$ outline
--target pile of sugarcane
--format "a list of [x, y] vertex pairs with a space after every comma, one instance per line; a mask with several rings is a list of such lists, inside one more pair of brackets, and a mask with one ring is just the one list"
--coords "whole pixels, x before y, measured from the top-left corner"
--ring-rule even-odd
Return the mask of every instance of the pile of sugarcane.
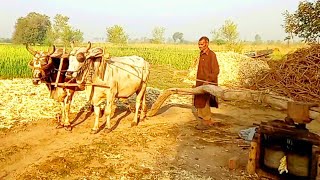
[[281, 61], [270, 63], [271, 68], [269, 72], [261, 74], [256, 78], [255, 84], [252, 88], [260, 90], [267, 90], [290, 98], [294, 100], [311, 102], [320, 103], [320, 44], [315, 44], [305, 48], [299, 49], [292, 53], [287, 54]]

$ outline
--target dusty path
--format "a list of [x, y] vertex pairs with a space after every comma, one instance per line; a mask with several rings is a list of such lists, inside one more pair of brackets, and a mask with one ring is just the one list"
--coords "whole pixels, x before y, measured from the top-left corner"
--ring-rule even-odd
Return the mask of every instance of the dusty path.
[[[233, 179], [254, 179], [245, 173], [245, 167], [249, 150], [238, 145], [244, 146], [249, 145], [237, 136], [239, 130], [252, 126], [252, 123], [268, 120], [281, 119], [285, 117], [284, 113], [261, 107], [247, 104], [241, 104], [241, 110], [239, 104], [222, 103], [219, 109], [214, 111], [214, 116], [219, 123], [210, 130], [202, 131], [195, 130], [196, 122], [191, 105], [185, 104], [168, 104], [160, 109], [159, 114], [142, 122], [136, 127], [129, 127], [133, 115], [124, 109], [119, 109], [112, 123], [116, 123], [117, 119], [121, 119], [117, 128], [111, 133], [101, 132], [95, 135], [89, 134], [93, 121], [93, 115], [86, 119], [86, 113], [82, 114], [74, 124], [77, 124], [71, 132], [60, 129], [55, 129], [54, 119], [50, 120], [44, 120], [26, 124], [20, 124], [10, 130], [2, 130], [0, 136], [0, 179], [122, 179]], [[235, 156], [240, 157], [240, 168], [230, 171], [227, 164], [229, 159]], [[319, 124], [310, 124], [311, 129], [320, 132]], [[74, 119], [77, 114], [72, 114]]]
[[[26, 124], [20, 124], [9, 130], [2, 130], [0, 134], [0, 179], [135, 179], [251, 179], [256, 178], [246, 175], [245, 168], [248, 154], [247, 143], [237, 137], [238, 131], [251, 126], [253, 122], [285, 118], [285, 114], [268, 108], [264, 108], [247, 104], [238, 104], [222, 103], [220, 108], [216, 110], [214, 115], [219, 123], [210, 130], [202, 131], [195, 130], [196, 122], [191, 105], [185, 104], [168, 104], [161, 108], [159, 114], [142, 122], [137, 127], [129, 128], [132, 114], [122, 108], [117, 111], [117, 115], [113, 119], [113, 123], [120, 119], [120, 123], [116, 129], [110, 133], [101, 132], [95, 135], [89, 134], [93, 121], [93, 115], [86, 119], [84, 114], [77, 119], [77, 124], [71, 132], [60, 129], [55, 129], [54, 119], [50, 120], [43, 120]], [[240, 157], [240, 167], [236, 170], [229, 170], [227, 165], [229, 158], [235, 156]], [[320, 126], [316, 122], [309, 125], [312, 130], [319, 132]], [[77, 114], [73, 114], [74, 119]]]

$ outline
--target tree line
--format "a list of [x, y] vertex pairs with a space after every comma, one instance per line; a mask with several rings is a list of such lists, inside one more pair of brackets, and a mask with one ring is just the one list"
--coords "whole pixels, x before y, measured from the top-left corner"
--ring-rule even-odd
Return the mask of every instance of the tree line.
[[67, 45], [72, 41], [79, 42], [83, 42], [83, 33], [78, 29], [71, 27], [69, 23], [69, 17], [59, 14], [54, 17], [53, 22], [50, 21], [50, 17], [46, 15], [34, 12], [30, 12], [26, 17], [19, 17], [15, 25], [15, 29], [12, 38], [12, 43], [23, 44], [27, 43], [32, 44], [46, 44], [50, 45], [54, 43], [61, 43]]
[[289, 42], [290, 40], [293, 41], [295, 36], [302, 38], [305, 42], [320, 43], [320, 0], [315, 0], [314, 2], [302, 1], [299, 3], [298, 8], [295, 12], [291, 13], [289, 11], [285, 11], [283, 14], [284, 18], [284, 23], [283, 27], [285, 31], [288, 35], [285, 39]]
[[[69, 17], [59, 14], [57, 14], [54, 18], [52, 23], [47, 15], [41, 14], [35, 12], [31, 12], [25, 17], [20, 17], [17, 21], [15, 26], [15, 30], [13, 34], [12, 41], [17, 44], [21, 43], [23, 44], [27, 43], [32, 44], [48, 44], [48, 45], [60, 43], [66, 45], [73, 41], [78, 42], [83, 42], [83, 33], [78, 29], [73, 28], [69, 23]], [[213, 36], [212, 40], [218, 44], [235, 44], [238, 38], [239, 34], [237, 30], [237, 26], [233, 21], [227, 20], [223, 26], [217, 31], [216, 30], [212, 32]], [[124, 44], [128, 43], [129, 37], [122, 26], [118, 25], [114, 25], [114, 26], [106, 28], [107, 41], [112, 43], [119, 44]], [[154, 28], [151, 33], [152, 33], [152, 38], [144, 40], [150, 43], [160, 44], [165, 42], [165, 34], [166, 28], [158, 26]], [[172, 39], [174, 43], [183, 43], [188, 42], [183, 38], [184, 34], [181, 32], [176, 32], [172, 35]]]
[[[52, 23], [47, 15], [31, 12], [25, 17], [18, 18], [15, 26], [15, 30], [11, 39], [13, 43], [47, 44], [60, 43], [67, 45], [72, 41], [79, 42], [83, 42], [83, 33], [78, 29], [73, 28], [69, 23], [69, 17], [59, 14], [57, 14], [54, 18]], [[293, 14], [286, 11], [282, 14], [284, 18], [284, 22], [283, 26], [284, 30], [288, 35], [284, 40], [293, 41], [294, 37], [296, 36], [302, 39], [306, 42], [320, 42], [320, 0], [315, 0], [314, 2], [302, 1], [299, 4], [297, 9]], [[219, 45], [225, 44], [233, 46], [241, 43], [239, 38], [238, 25], [234, 22], [230, 20], [226, 20], [220, 28], [211, 31], [211, 41]], [[106, 28], [106, 38], [108, 42], [119, 44], [125, 44], [129, 42], [129, 37], [122, 26], [118, 25], [114, 25], [114, 26]], [[155, 27], [152, 31], [152, 38], [144, 40], [148, 42], [159, 44], [165, 42], [165, 27]], [[172, 36], [173, 43], [183, 43], [188, 42], [183, 38], [184, 34], [181, 32], [175, 32]], [[253, 43], [255, 44], [259, 44], [263, 43], [262, 36], [256, 33]], [[2, 39], [2, 42], [11, 42], [7, 39]]]

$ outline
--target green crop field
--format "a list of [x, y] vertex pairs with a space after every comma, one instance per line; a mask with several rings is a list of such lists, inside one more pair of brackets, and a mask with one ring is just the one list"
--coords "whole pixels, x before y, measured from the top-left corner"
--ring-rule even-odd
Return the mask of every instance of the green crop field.
[[[196, 44], [186, 45], [181, 45], [149, 44], [139, 44], [121, 45], [103, 44], [93, 43], [93, 47], [106, 47], [106, 51], [112, 56], [118, 56], [137, 55], [142, 57], [153, 65], [165, 65], [171, 68], [179, 70], [187, 70], [195, 59], [197, 58], [199, 52]], [[9, 78], [22, 78], [31, 77], [31, 70], [27, 67], [28, 62], [32, 59], [32, 57], [23, 45], [0, 44], [0, 78], [4, 79]], [[278, 48], [281, 53], [275, 54], [276, 57], [280, 57], [284, 54], [288, 52], [297, 48], [299, 46], [292, 46], [289, 48], [284, 45], [274, 45], [270, 46], [264, 45], [256, 46], [244, 45], [238, 50], [242, 52], [259, 49]], [[211, 48], [215, 51], [228, 51], [228, 47], [224, 46], [216, 46], [212, 45]], [[41, 46], [33, 46], [32, 48], [35, 50], [47, 50], [49, 47]], [[84, 47], [87, 44], [83, 44]], [[70, 47], [66, 49], [70, 49]]]
[[[93, 44], [93, 46], [105, 46], [108, 53], [112, 56], [120, 56], [137, 55], [142, 57], [152, 64], [159, 65], [167, 65], [176, 69], [187, 69], [190, 65], [193, 60], [197, 57], [198, 52], [196, 46], [192, 48], [181, 46], [157, 46], [141, 45], [133, 46], [135, 45], [119, 46], [97, 44]], [[0, 78], [23, 78], [31, 76], [31, 70], [27, 67], [28, 62], [32, 59], [32, 55], [26, 50], [25, 46], [21, 45], [0, 44]], [[36, 50], [47, 50], [49, 47], [34, 46], [33, 49]]]

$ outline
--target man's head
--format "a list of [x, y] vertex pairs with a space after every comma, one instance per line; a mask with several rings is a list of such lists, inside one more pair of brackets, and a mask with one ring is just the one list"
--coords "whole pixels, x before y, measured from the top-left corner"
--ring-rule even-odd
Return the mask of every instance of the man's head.
[[205, 36], [204, 36], [200, 38], [198, 42], [198, 46], [201, 52], [206, 50], [207, 49], [208, 49], [209, 42], [209, 38]]

